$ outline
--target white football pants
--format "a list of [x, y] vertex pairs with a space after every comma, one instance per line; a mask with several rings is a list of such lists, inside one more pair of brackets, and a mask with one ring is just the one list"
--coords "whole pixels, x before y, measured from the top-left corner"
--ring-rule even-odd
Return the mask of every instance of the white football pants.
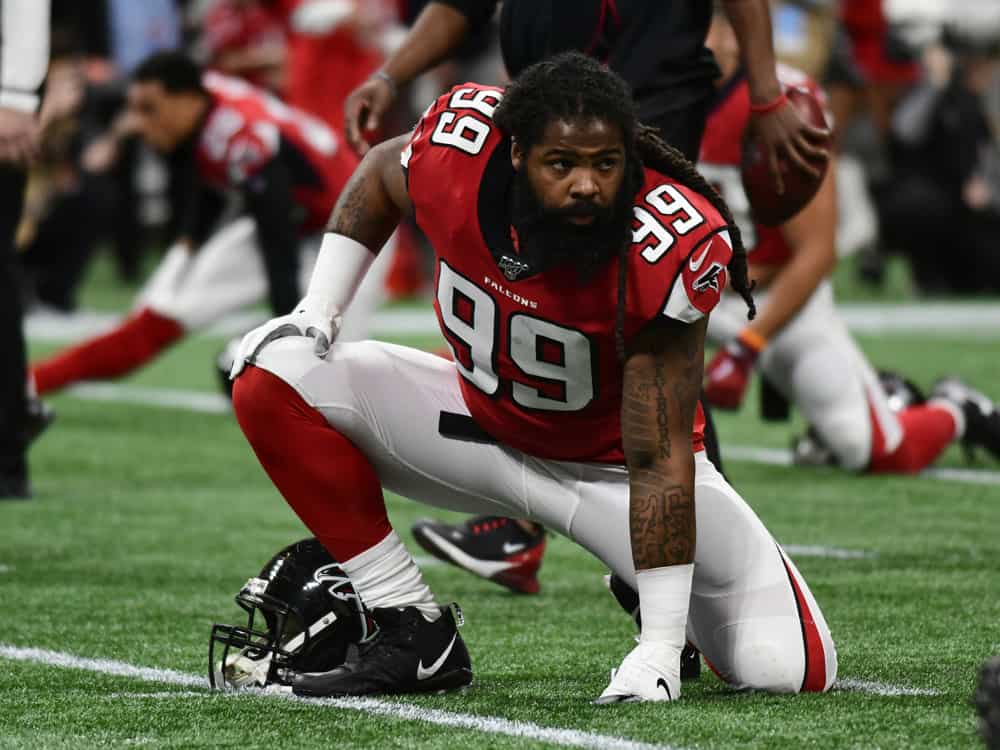
[[[635, 576], [630, 543], [627, 472], [624, 467], [538, 459], [501, 445], [444, 437], [438, 431], [442, 412], [468, 417], [454, 363], [424, 352], [380, 342], [336, 343], [325, 360], [314, 356], [311, 339], [292, 337], [277, 340], [262, 351], [256, 364], [284, 380], [370, 459], [386, 489], [423, 503], [473, 514], [493, 514], [532, 519], [578, 542], [634, 588]], [[688, 636], [729, 684], [781, 692], [828, 689], [836, 677], [837, 655], [824, 618], [804, 580], [756, 515], [701, 452], [696, 455], [697, 547]]]
[[[874, 369], [859, 348], [836, 310], [830, 281], [824, 281], [792, 320], [770, 341], [758, 360], [758, 367], [785, 398], [796, 405], [843, 467], [855, 471], [865, 469], [871, 458], [873, 432], [872, 421], [876, 419], [884, 439], [885, 453], [892, 453], [902, 441], [902, 427], [889, 405]], [[709, 317], [707, 337], [714, 343], [724, 344], [734, 338], [747, 323], [745, 302], [738, 295], [727, 292]], [[758, 309], [767, 308], [768, 290], [754, 294]]]
[[[202, 246], [191, 252], [179, 243], [168, 250], [140, 293], [135, 308], [148, 307], [159, 314], [177, 321], [188, 331], [205, 327], [226, 315], [260, 303], [267, 298], [268, 282], [257, 240], [255, 221], [244, 215], [227, 224], [213, 234]], [[378, 255], [345, 314], [338, 339], [345, 341], [359, 340], [367, 337], [372, 314], [384, 296], [384, 283], [395, 247], [394, 235]], [[318, 238], [310, 238], [300, 243], [300, 289], [306, 290], [319, 247]]]

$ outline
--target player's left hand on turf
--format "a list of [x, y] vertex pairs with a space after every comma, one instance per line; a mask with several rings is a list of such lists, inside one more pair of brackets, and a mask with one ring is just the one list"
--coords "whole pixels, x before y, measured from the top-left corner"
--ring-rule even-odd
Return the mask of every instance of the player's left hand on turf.
[[794, 164], [800, 169], [816, 178], [820, 178], [822, 165], [829, 157], [828, 152], [818, 145], [829, 140], [829, 131], [809, 125], [800, 115], [793, 105], [787, 102], [772, 111], [751, 115], [751, 124], [768, 161], [769, 168], [778, 193], [784, 193], [784, 183], [779, 166], [779, 160], [783, 156]]
[[244, 336], [237, 351], [230, 374], [230, 379], [235, 379], [247, 364], [254, 364], [260, 352], [269, 344], [278, 339], [291, 336], [314, 338], [314, 352], [318, 358], [325, 358], [339, 329], [337, 312], [306, 297], [300, 302], [292, 313], [275, 318], [254, 329]]
[[758, 352], [738, 338], [719, 349], [706, 368], [705, 373], [703, 394], [708, 403], [721, 409], [737, 409], [741, 404], [748, 386], [752, 369]]

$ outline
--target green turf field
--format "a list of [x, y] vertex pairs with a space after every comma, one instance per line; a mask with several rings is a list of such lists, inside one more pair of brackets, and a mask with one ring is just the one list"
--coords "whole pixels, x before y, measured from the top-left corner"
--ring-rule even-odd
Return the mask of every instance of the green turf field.
[[[470, 690], [452, 695], [360, 702], [309, 703], [270, 696], [209, 695], [203, 683], [209, 629], [214, 621], [239, 621], [234, 592], [275, 550], [306, 533], [264, 476], [230, 415], [132, 404], [97, 402], [67, 394], [53, 399], [59, 420], [32, 451], [36, 500], [0, 506], [0, 748], [177, 747], [249, 748], [534, 747], [554, 743], [578, 747], [639, 747], [628, 742], [699, 748], [758, 747], [977, 747], [970, 697], [978, 664], [1000, 648], [1000, 485], [925, 478], [871, 478], [730, 460], [729, 476], [780, 541], [788, 545], [838, 548], [848, 554], [836, 557], [797, 556], [837, 640], [843, 689], [821, 696], [776, 697], [733, 693], [709, 673], [684, 686], [684, 700], [673, 704], [595, 707], [590, 704], [631, 645], [632, 626], [601, 586], [602, 566], [564, 539], [551, 539], [539, 597], [523, 598], [441, 565], [426, 566], [426, 577], [441, 601], [458, 600], [468, 620], [464, 630], [477, 677]], [[940, 373], [953, 370], [1000, 399], [995, 363], [1000, 334], [867, 336], [860, 341], [877, 363], [905, 371], [925, 387]], [[211, 358], [223, 340], [200, 336], [184, 343], [128, 382], [134, 386], [216, 392]], [[724, 445], [784, 447], [800, 425], [761, 425], [751, 406], [718, 420]], [[391, 517], [408, 542], [408, 524], [429, 510], [399, 498], [390, 498]], [[114, 307], [128, 296], [106, 289], [100, 273], [86, 296]], [[961, 453], [953, 448], [942, 464], [965, 467]], [[127, 665], [172, 670], [122, 674]], [[983, 462], [979, 469], [998, 472], [1000, 465]]]

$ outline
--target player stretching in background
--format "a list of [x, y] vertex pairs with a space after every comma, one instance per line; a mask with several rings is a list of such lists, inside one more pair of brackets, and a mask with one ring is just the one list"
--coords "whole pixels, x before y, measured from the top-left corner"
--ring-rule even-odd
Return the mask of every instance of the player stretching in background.
[[[224, 315], [268, 299], [274, 313], [288, 312], [299, 298], [302, 278], [308, 279], [312, 258], [302, 250], [303, 240], [321, 229], [337, 198], [357, 164], [357, 158], [325, 124], [241, 80], [203, 71], [180, 53], [157, 53], [137, 68], [127, 94], [132, 127], [153, 147], [170, 157], [191, 180], [187, 235], [169, 249], [138, 298], [134, 312], [113, 330], [34, 364], [30, 371], [39, 395], [52, 392], [79, 381], [118, 377], [140, 367], [191, 330], [208, 325]], [[240, 193], [245, 212], [204, 238], [201, 196], [208, 191]], [[370, 311], [354, 308], [350, 315], [364, 320]], [[370, 281], [378, 286], [377, 274]]]
[[[835, 265], [836, 200], [833, 168], [829, 171], [818, 193], [802, 211], [780, 227], [765, 227], [753, 221], [751, 207], [740, 179], [741, 145], [751, 112], [747, 84], [740, 68], [738, 42], [724, 14], [716, 12], [708, 41], [724, 73], [702, 143], [699, 170], [717, 186], [735, 215], [745, 241], [760, 314], [748, 325], [738, 295], [726, 294], [710, 318], [707, 338], [723, 346], [706, 368], [704, 396], [715, 407], [733, 409], [740, 405], [755, 365], [785, 398], [800, 408], [820, 449], [814, 452], [850, 470], [912, 473], [928, 467], [953, 440], [983, 447], [1000, 459], [1000, 414], [990, 399], [953, 377], [937, 382], [927, 403], [913, 403], [895, 411], [876, 372], [852, 338], [835, 307], [829, 276]], [[798, 72], [784, 67], [780, 71], [784, 85], [808, 88], [816, 97], [824, 97], [815, 82]]]

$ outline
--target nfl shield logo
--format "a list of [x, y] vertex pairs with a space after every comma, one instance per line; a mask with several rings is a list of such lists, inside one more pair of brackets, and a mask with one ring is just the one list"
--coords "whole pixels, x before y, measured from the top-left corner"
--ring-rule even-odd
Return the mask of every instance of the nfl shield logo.
[[529, 265], [509, 256], [503, 255], [498, 262], [498, 266], [508, 280], [515, 281], [522, 274], [529, 270]]

